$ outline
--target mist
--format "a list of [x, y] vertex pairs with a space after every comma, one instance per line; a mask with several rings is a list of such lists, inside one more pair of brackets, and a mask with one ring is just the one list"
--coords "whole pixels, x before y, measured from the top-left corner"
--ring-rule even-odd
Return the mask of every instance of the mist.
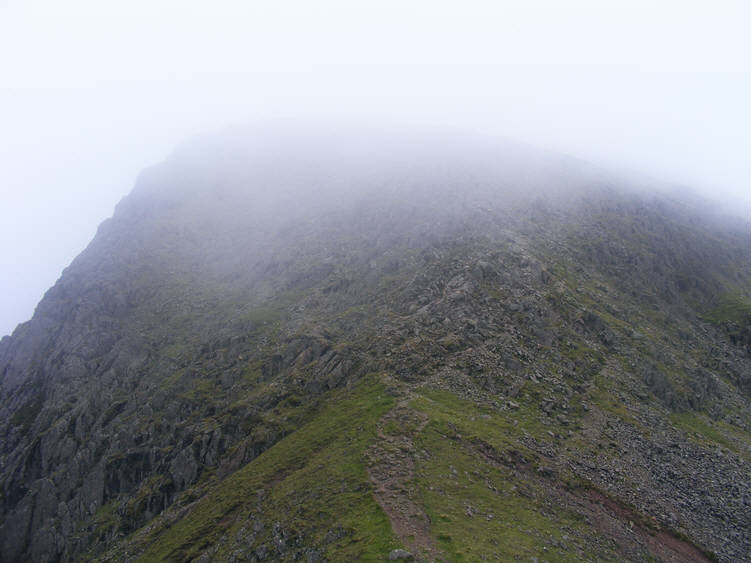
[[396, 123], [419, 129], [459, 130], [492, 138], [509, 139], [588, 160], [599, 166], [693, 190], [741, 214], [749, 207], [751, 128], [751, 42], [746, 29], [751, 11], [747, 3], [628, 2], [614, 7], [595, 2], [462, 3], [434, 2], [382, 2], [366, 6], [340, 2], [262, 4], [234, 2], [130, 2], [116, 6], [88, 1], [10, 1], [0, 3], [0, 260], [0, 336], [30, 317], [37, 302], [132, 188], [141, 170], [164, 159], [187, 139], [239, 123], [294, 119], [340, 122]]

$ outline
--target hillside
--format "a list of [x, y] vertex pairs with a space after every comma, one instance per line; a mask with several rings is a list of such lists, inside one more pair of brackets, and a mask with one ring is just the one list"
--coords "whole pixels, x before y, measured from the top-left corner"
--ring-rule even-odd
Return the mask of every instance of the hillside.
[[715, 214], [705, 202], [613, 175], [577, 160], [497, 141], [443, 133], [407, 134], [287, 126], [204, 137], [182, 146], [168, 160], [143, 172], [133, 189], [39, 304], [33, 318], [0, 342], [0, 555], [2, 561], [325, 561], [386, 560], [411, 553], [418, 560], [457, 561], [670, 561], [748, 561], [751, 545], [751, 230], [746, 223]]

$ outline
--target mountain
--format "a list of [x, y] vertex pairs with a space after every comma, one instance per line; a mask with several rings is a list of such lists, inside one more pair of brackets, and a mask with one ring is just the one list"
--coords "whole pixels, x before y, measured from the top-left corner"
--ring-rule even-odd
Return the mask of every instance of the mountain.
[[575, 159], [464, 133], [277, 123], [209, 135], [184, 144], [165, 162], [149, 168], [39, 304], [32, 319], [0, 341], [0, 560], [5, 561], [344, 561], [359, 560], [512, 561], [742, 561], [751, 553], [751, 230], [744, 221], [723, 216], [700, 198], [609, 173]]

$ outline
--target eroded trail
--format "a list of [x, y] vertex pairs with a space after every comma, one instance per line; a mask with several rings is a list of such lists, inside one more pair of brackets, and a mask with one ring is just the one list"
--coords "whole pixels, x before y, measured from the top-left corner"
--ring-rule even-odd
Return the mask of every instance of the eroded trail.
[[378, 441], [367, 450], [368, 468], [368, 475], [375, 488], [374, 493], [376, 500], [390, 519], [395, 534], [414, 555], [418, 561], [432, 561], [443, 560], [430, 532], [430, 521], [421, 503], [417, 489], [414, 483], [415, 465], [415, 448], [413, 439], [424, 427], [428, 421], [427, 415], [409, 408], [410, 396], [403, 399], [388, 413], [380, 420], [378, 428]]
[[643, 524], [646, 520], [622, 503], [605, 495], [599, 491], [592, 489], [582, 496], [584, 501], [581, 505], [583, 512], [589, 516], [599, 530], [612, 539], [623, 553], [629, 553], [630, 545], [635, 543], [645, 547], [651, 556], [665, 563], [708, 563], [712, 561], [707, 555], [694, 545], [680, 538], [670, 531], [650, 528]]

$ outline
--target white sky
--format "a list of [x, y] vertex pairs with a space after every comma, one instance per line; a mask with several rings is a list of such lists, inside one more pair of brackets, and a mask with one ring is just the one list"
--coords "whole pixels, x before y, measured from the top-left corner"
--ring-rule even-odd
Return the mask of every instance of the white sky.
[[728, 201], [751, 202], [751, 2], [714, 0], [542, 1], [284, 1], [204, 1], [0, 0], [0, 336], [30, 317], [39, 298], [94, 235], [96, 227], [131, 188], [139, 169], [165, 157], [178, 142], [195, 133], [243, 120], [288, 117], [384, 119], [460, 127], [518, 139], [613, 166], [642, 171], [662, 179], [688, 184]]

